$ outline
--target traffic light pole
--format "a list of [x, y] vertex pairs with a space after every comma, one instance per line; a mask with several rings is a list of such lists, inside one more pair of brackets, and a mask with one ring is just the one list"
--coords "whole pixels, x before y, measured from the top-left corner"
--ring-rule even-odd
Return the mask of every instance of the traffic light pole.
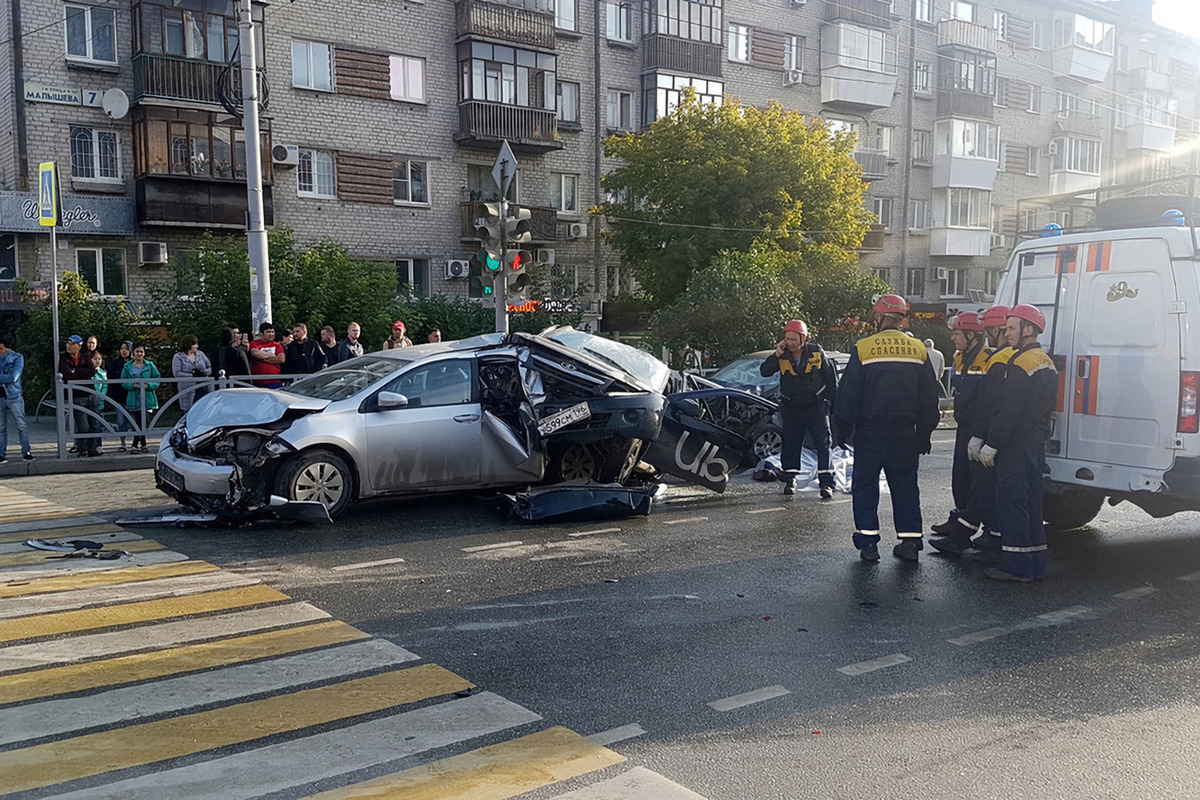
[[501, 255], [500, 268], [495, 276], [494, 285], [495, 311], [495, 327], [497, 333], [508, 334], [507, 289], [507, 238], [505, 224], [508, 213], [508, 200], [502, 195], [499, 203], [500, 219], [499, 227], [500, 250]]
[[251, 0], [241, 0], [239, 25], [240, 35], [243, 119], [245, 138], [248, 208], [247, 217], [247, 234], [251, 297], [252, 331], [257, 332], [260, 323], [270, 320], [272, 306], [267, 233], [264, 222], [264, 200], [258, 90], [256, 47]]

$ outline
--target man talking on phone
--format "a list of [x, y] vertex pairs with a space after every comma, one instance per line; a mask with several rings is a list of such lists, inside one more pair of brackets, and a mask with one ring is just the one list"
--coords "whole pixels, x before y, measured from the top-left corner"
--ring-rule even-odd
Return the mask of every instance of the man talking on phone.
[[830, 454], [831, 437], [830, 424], [830, 410], [833, 405], [837, 388], [836, 370], [819, 345], [808, 342], [808, 328], [803, 320], [791, 320], [784, 327], [784, 337], [759, 368], [763, 378], [779, 373], [781, 390], [782, 442], [781, 462], [785, 495], [793, 495], [795, 478], [800, 472], [802, 447], [807, 433], [817, 454], [820, 494], [822, 501], [833, 497], [834, 477]]

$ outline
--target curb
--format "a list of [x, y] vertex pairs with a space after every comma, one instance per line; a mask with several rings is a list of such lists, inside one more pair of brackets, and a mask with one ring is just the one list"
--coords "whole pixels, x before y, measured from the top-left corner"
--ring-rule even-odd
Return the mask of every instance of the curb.
[[18, 454], [14, 459], [11, 455], [7, 462], [0, 465], [0, 480], [17, 477], [58, 474], [71, 474], [153, 469], [156, 457], [156, 453], [138, 454], [105, 455], [94, 457], [71, 457], [60, 459], [52, 455], [40, 455], [35, 452], [35, 461], [23, 461]]

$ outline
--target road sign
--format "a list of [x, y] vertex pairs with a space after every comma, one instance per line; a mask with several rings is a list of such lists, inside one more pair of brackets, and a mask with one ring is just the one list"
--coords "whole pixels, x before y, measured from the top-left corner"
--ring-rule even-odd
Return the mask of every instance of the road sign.
[[502, 198], [507, 196], [509, 188], [518, 168], [518, 164], [514, 154], [508, 142], [504, 140], [502, 144], [491, 174], [499, 190]]
[[39, 224], [44, 227], [54, 227], [58, 225], [61, 215], [61, 210], [58, 179], [55, 162], [41, 162], [39, 166]]

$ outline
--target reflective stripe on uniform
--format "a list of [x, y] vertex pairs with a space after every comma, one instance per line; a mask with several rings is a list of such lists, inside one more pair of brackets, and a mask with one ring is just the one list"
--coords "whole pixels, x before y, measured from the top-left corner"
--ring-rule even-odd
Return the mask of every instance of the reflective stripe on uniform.
[[913, 533], [911, 532], [901, 533], [897, 533], [898, 538], [922, 538], [923, 534], [919, 532]]
[[857, 530], [856, 533], [866, 536], [878, 536], [880, 531], [876, 530]]
[[1047, 550], [1047, 546], [1045, 544], [1037, 546], [1025, 547], [1002, 546], [1002, 550], [1005, 552], [1020, 553], [1027, 553], [1043, 551]]

